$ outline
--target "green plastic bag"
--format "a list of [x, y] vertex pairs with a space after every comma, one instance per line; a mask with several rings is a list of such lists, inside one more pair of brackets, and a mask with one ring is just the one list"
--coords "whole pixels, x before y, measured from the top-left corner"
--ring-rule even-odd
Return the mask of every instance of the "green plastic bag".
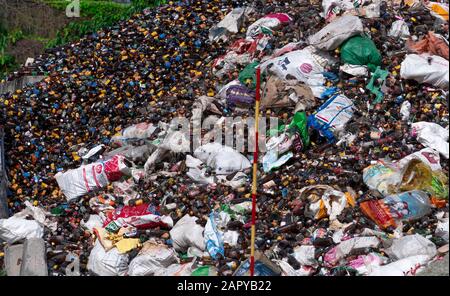
[[191, 276], [217, 276], [217, 270], [212, 266], [200, 266], [194, 270], [191, 274]]
[[[372, 93], [376, 95], [376, 100], [375, 98], [374, 104], [380, 103], [383, 99], [384, 95], [382, 91], [381, 90], [381, 86], [384, 82], [388, 76], [389, 72], [384, 70], [379, 67], [377, 67], [370, 80], [366, 87]], [[379, 78], [382, 82], [382, 83], [378, 85], [375, 85], [375, 80], [376, 82]]]
[[[222, 205], [221, 206], [221, 211], [228, 213], [233, 220], [239, 220], [246, 219], [245, 213], [244, 209], [235, 206], [235, 210], [232, 210], [229, 204], [224, 204]], [[236, 210], [237, 208], [237, 212]], [[242, 220], [241, 222], [243, 222]]]
[[[301, 112], [296, 112], [292, 120], [287, 127], [287, 132], [292, 136], [295, 132], [299, 132], [301, 138], [304, 146], [304, 148], [308, 147], [310, 143], [310, 140], [307, 125], [307, 117], [306, 113], [303, 111]], [[280, 125], [277, 130], [269, 130], [268, 133], [269, 136], [273, 136], [277, 134], [279, 134], [285, 131], [286, 127], [286, 125]]]
[[192, 272], [191, 276], [208, 276], [209, 274], [209, 266], [201, 266], [199, 267]]
[[305, 112], [301, 112], [296, 112], [293, 119], [289, 125], [288, 128], [290, 130], [295, 130], [295, 129], [299, 132], [305, 148], [309, 146], [310, 142], [310, 140], [307, 125], [307, 117]]
[[187, 253], [180, 253], [180, 258], [183, 260], [188, 260], [190, 258]]
[[[252, 89], [256, 89], [256, 69], [259, 64], [260, 63], [256, 61], [247, 65], [239, 74], [238, 78], [239, 80], [242, 84], [247, 86]], [[248, 83], [250, 80], [250, 84]]]
[[449, 193], [448, 184], [448, 177], [444, 174], [441, 172], [435, 172], [437, 173], [433, 173], [432, 177], [431, 188], [432, 189], [428, 191], [433, 195], [435, 196], [437, 197], [435, 198], [448, 200]]
[[372, 73], [375, 71], [377, 67], [381, 65], [382, 58], [381, 55], [373, 41], [366, 37], [356, 36], [348, 39], [341, 47], [341, 60], [346, 63], [354, 65], [366, 65]]
[[65, 211], [63, 207], [59, 206], [58, 207], [52, 208], [50, 211], [51, 214], [57, 216], [63, 216], [65, 213]]

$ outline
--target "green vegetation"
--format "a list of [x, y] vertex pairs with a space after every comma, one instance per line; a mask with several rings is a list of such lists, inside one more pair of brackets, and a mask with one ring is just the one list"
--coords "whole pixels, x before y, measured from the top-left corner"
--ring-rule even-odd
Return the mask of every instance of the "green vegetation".
[[[131, 4], [124, 4], [107, 1], [84, 0], [80, 0], [80, 14], [81, 18], [70, 23], [66, 26], [58, 31], [56, 38], [47, 43], [47, 48], [58, 46], [79, 39], [87, 34], [94, 32], [102, 28], [110, 26], [120, 21], [128, 18], [139, 11], [147, 7], [154, 7], [165, 3], [167, 1], [161, 0], [133, 0]], [[44, 0], [44, 2], [55, 8], [62, 10], [65, 10], [69, 2], [58, 0]]]
[[10, 71], [16, 68], [17, 64], [13, 56], [6, 53], [6, 49], [9, 45], [13, 45], [24, 37], [22, 31], [16, 30], [9, 32], [5, 29], [0, 22], [0, 80]]
[[[50, 48], [68, 43], [79, 39], [86, 35], [115, 24], [119, 21], [127, 19], [145, 8], [158, 6], [166, 3], [166, 0], [132, 0], [131, 4], [116, 3], [110, 0], [80, 0], [80, 18], [71, 18], [72, 21], [58, 31], [55, 38], [50, 39], [28, 33], [25, 34], [19, 30], [7, 31], [0, 21], [0, 82], [6, 75], [6, 74], [17, 69], [18, 64], [13, 56], [6, 53], [7, 46], [14, 45], [17, 41], [24, 39], [35, 40], [45, 44], [45, 48]], [[40, 1], [60, 11], [65, 12], [67, 6], [70, 2], [66, 0], [34, 0]]]

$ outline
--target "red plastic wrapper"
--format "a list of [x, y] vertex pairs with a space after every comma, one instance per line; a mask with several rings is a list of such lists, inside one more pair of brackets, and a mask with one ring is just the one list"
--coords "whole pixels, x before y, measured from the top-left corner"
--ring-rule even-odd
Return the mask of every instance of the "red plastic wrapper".
[[126, 226], [133, 226], [139, 229], [146, 229], [158, 227], [171, 228], [173, 225], [173, 221], [170, 216], [161, 216], [159, 213], [159, 207], [155, 207], [153, 204], [144, 203], [143, 204], [131, 206], [126, 206], [120, 207], [109, 213], [108, 214], [103, 226], [110, 232], [117, 232], [121, 227]]
[[428, 32], [426, 36], [422, 39], [420, 41], [414, 42], [410, 39], [407, 43], [407, 47], [412, 51], [420, 54], [423, 53], [429, 53], [433, 55], [437, 55], [449, 60], [449, 47], [445, 40], [432, 32]]
[[125, 158], [121, 155], [117, 155], [110, 159], [110, 160], [106, 161], [103, 163], [104, 167], [104, 171], [107, 177], [108, 181], [112, 182], [120, 180], [120, 179], [124, 174], [124, 170], [128, 170], [128, 166], [126, 166], [125, 162]]
[[290, 22], [292, 19], [288, 14], [284, 13], [272, 13], [274, 14], [269, 14], [264, 17], [269, 18], [275, 18], [279, 20], [282, 23]]

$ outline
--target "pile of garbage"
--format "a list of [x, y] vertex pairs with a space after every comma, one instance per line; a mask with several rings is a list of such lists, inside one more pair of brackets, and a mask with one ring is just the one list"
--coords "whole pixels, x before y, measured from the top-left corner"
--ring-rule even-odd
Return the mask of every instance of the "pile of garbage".
[[[8, 173], [8, 201], [11, 217], [0, 220], [0, 239], [5, 242], [1, 248], [39, 237], [43, 240], [49, 275], [245, 275], [249, 273], [252, 171], [253, 152], [249, 147], [253, 133], [236, 127], [235, 142], [246, 137], [244, 149], [216, 142], [215, 131], [231, 116], [236, 126], [254, 115], [257, 68], [261, 69], [261, 116], [264, 122], [276, 118], [279, 123], [258, 136], [266, 150], [259, 153], [257, 174], [256, 275], [310, 276], [315, 275], [414, 275], [448, 253], [448, 134], [448, 90], [449, 86], [448, 1], [310, 0], [282, 1], [214, 1], [178, 1], [140, 14], [63, 47], [54, 48], [37, 58], [27, 71], [50, 73], [44, 80], [0, 97], [1, 123], [5, 131], [5, 154]], [[193, 125], [201, 123], [197, 146], [172, 120], [185, 117]]]

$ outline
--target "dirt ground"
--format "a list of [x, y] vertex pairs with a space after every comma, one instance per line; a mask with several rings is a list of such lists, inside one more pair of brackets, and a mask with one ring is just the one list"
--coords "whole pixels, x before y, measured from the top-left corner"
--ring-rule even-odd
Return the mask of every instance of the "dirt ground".
[[66, 17], [65, 12], [54, 9], [38, 0], [0, 0], [0, 18], [8, 31], [20, 29], [26, 36], [31, 36], [19, 41], [14, 45], [9, 46], [5, 51], [14, 56], [18, 63], [24, 63], [28, 57], [33, 57], [44, 52], [45, 40], [49, 40], [55, 37], [58, 30], [74, 19]]
[[41, 54], [44, 50], [44, 45], [42, 42], [35, 40], [28, 39], [25, 39], [18, 41], [15, 45], [8, 47], [7, 51], [16, 58], [16, 61], [20, 63], [24, 63], [28, 57], [34, 57], [37, 55]]

